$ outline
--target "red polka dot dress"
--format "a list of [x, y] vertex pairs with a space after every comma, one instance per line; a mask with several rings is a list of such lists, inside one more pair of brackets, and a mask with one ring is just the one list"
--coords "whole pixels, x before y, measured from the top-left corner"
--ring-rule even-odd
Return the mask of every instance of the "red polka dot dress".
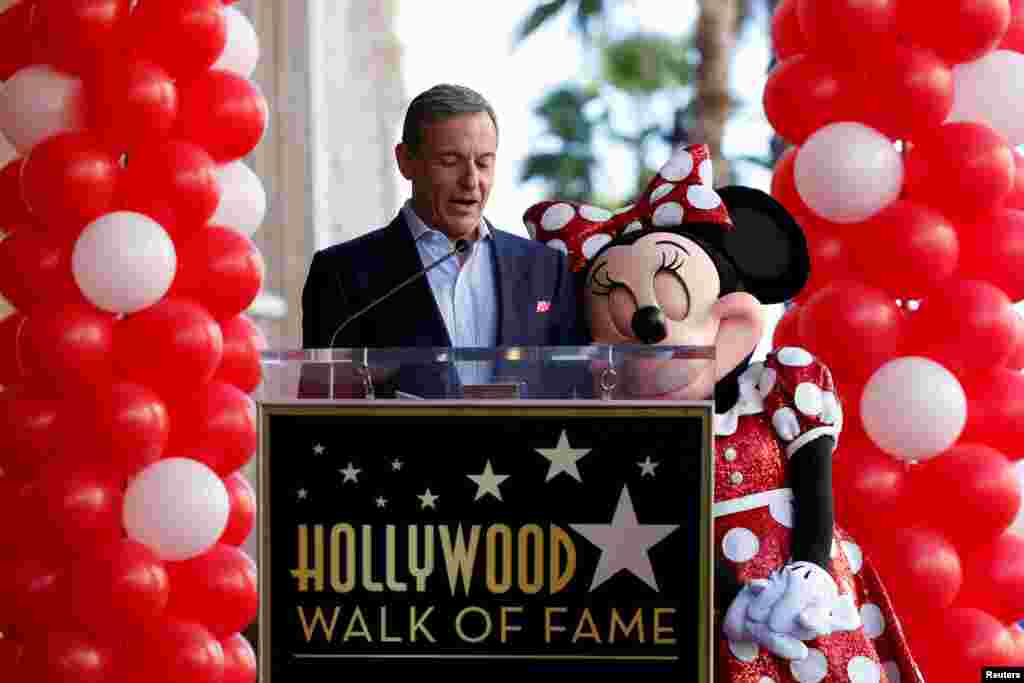
[[[740, 398], [729, 412], [715, 416], [715, 550], [717, 558], [733, 568], [741, 583], [766, 576], [790, 561], [790, 538], [794, 521], [794, 500], [787, 483], [787, 461], [800, 447], [821, 435], [840, 436], [843, 415], [828, 369], [803, 348], [784, 347], [770, 353], [764, 362], [754, 364], [739, 378]], [[718, 630], [716, 681], [750, 683], [919, 683], [924, 680], [912, 658], [882, 582], [852, 537], [835, 527], [830, 570], [846, 608], [859, 612], [861, 627], [805, 642], [810, 654], [801, 662], [779, 658], [753, 642], [730, 641]], [[718, 605], [723, 614], [729, 605]]]

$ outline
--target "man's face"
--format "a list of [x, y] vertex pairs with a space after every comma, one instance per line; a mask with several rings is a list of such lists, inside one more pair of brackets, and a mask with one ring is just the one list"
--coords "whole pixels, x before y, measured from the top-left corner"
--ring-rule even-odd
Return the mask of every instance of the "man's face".
[[497, 133], [493, 122], [486, 112], [459, 115], [425, 126], [423, 141], [414, 155], [403, 143], [396, 148], [396, 156], [402, 175], [412, 182], [414, 208], [427, 224], [444, 232], [452, 239], [474, 238], [493, 182], [496, 157]]

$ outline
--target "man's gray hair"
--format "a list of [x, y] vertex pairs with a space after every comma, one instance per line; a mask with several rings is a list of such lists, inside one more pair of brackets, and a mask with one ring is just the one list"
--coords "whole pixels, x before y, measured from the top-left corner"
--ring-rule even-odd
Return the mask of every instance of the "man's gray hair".
[[425, 91], [414, 98], [410, 104], [404, 121], [402, 141], [414, 155], [423, 141], [425, 128], [432, 123], [458, 115], [485, 112], [490, 116], [497, 133], [498, 125], [496, 115], [492, 106], [484, 97], [474, 90], [463, 86], [447, 84], [439, 84]]

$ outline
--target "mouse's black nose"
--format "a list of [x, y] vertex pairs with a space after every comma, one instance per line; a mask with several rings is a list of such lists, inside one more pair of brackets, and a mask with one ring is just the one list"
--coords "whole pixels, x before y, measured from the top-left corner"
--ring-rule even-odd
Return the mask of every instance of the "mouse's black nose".
[[632, 318], [631, 327], [636, 337], [645, 344], [654, 344], [663, 340], [667, 335], [667, 329], [664, 314], [661, 309], [655, 306], [646, 306], [637, 310]]

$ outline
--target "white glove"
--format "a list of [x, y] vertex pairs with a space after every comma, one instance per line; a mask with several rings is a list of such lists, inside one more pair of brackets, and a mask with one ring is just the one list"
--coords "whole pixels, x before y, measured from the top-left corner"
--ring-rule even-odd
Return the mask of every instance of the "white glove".
[[797, 562], [784, 567], [781, 572], [786, 578], [786, 588], [784, 594], [773, 604], [767, 623], [771, 631], [790, 635], [802, 640], [808, 640], [835, 632], [853, 630], [861, 625], [859, 614], [849, 597], [840, 598], [837, 585], [831, 575], [818, 565], [808, 562]]
[[802, 661], [808, 654], [808, 649], [803, 642], [838, 631], [854, 630], [862, 624], [859, 615], [850, 595], [840, 597], [834, 580], [828, 572], [813, 563], [797, 562], [774, 572], [767, 578], [755, 580], [745, 585], [728, 609], [723, 622], [723, 631], [730, 640], [754, 642], [764, 647], [780, 658]]
[[787, 588], [787, 576], [781, 572], [775, 571], [768, 578], [753, 580], [744, 586], [730, 605], [723, 620], [723, 632], [730, 641], [754, 642], [766, 648], [777, 656], [785, 659], [800, 660], [806, 657], [808, 653], [807, 646], [791, 635], [772, 631], [766, 623], [773, 607], [785, 593]]

